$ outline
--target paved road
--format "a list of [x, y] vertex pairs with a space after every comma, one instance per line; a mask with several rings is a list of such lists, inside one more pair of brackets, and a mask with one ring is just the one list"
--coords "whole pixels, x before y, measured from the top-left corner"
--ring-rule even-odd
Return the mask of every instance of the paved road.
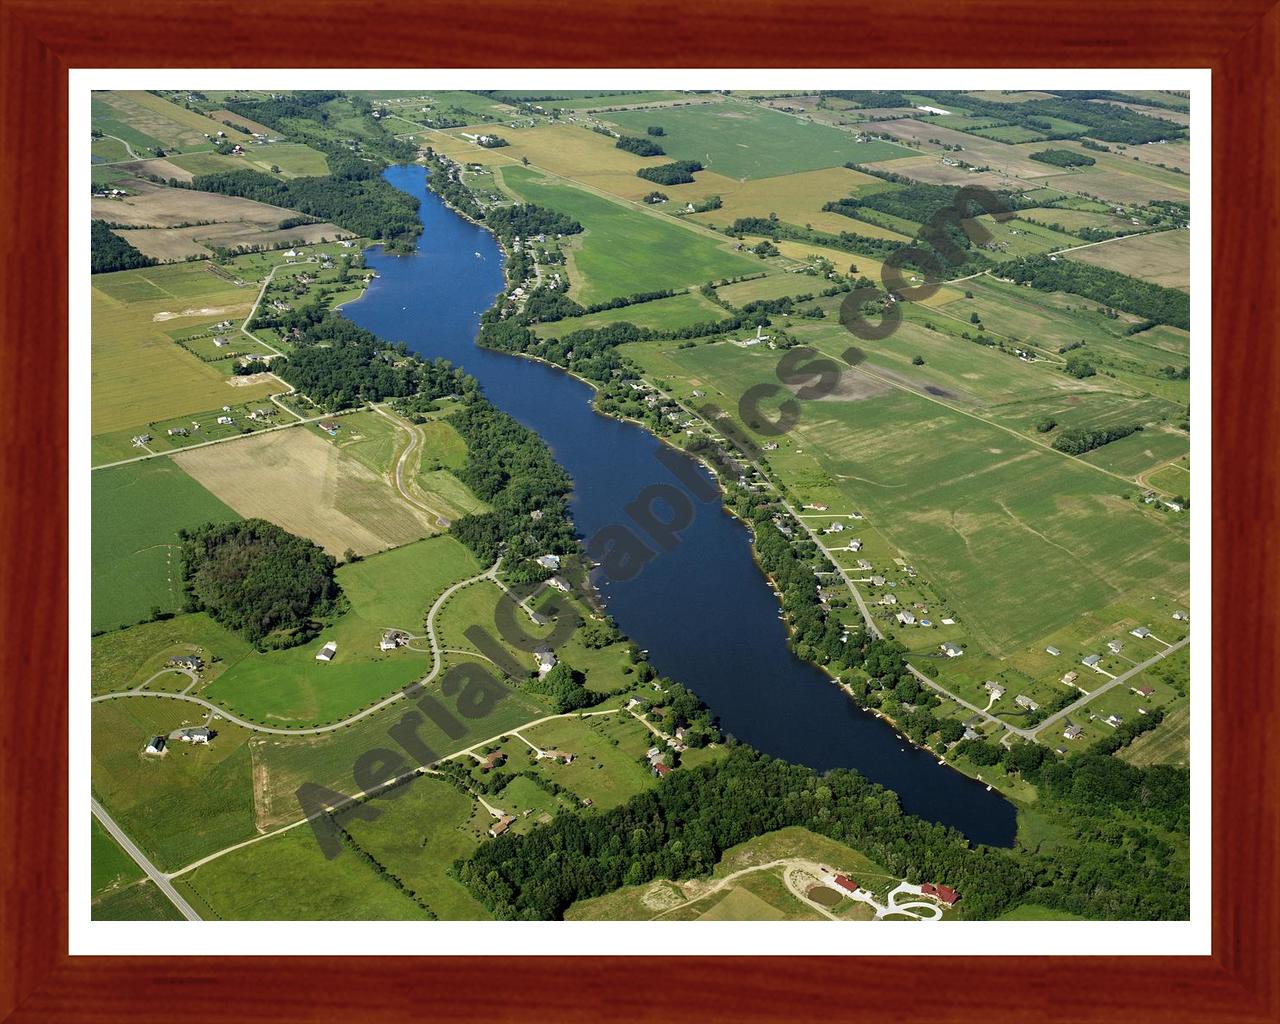
[[1013, 731], [1029, 739], [1033, 739], [1036, 733], [1055, 724], [1082, 706], [1126, 681], [1174, 652], [1186, 646], [1190, 640], [1189, 636], [1165, 648], [1152, 657], [1108, 681], [1097, 689], [1083, 696], [1064, 709], [1047, 718], [1032, 730], [1020, 730], [1009, 727]]
[[91, 797], [91, 809], [94, 816], [182, 914], [187, 920], [196, 921], [203, 920], [199, 915], [171, 884], [169, 877], [157, 869], [129, 838], [99, 803]]
[[[106, 693], [90, 698], [93, 703], [123, 697], [179, 700], [198, 705], [218, 714], [225, 720], [252, 731], [274, 735], [295, 736], [316, 735], [331, 732], [360, 720], [402, 699], [405, 694], [400, 691], [342, 721], [323, 726], [300, 728], [284, 728], [267, 726], [245, 720], [206, 699], [185, 694], [135, 690]], [[426, 621], [427, 635], [433, 662], [430, 672], [421, 679], [418, 685], [426, 685], [434, 679], [442, 666], [441, 651], [434, 624], [435, 615], [454, 592], [482, 579], [495, 579], [501, 561], [501, 557], [487, 571], [461, 581], [446, 589], [431, 606]]]

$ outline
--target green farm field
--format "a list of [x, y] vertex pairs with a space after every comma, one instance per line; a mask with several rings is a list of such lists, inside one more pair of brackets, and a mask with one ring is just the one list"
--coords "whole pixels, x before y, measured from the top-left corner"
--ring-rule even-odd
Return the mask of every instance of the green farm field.
[[174, 613], [182, 603], [177, 559], [177, 530], [210, 522], [227, 522], [241, 518], [168, 459], [154, 459], [94, 472], [91, 488], [92, 522], [92, 629], [112, 629], [148, 618], [153, 608]]
[[348, 849], [329, 861], [306, 825], [227, 854], [175, 880], [175, 885], [201, 915], [214, 920], [423, 920], [430, 916], [416, 901], [379, 876], [375, 869]]
[[[339, 568], [337, 578], [350, 603], [350, 610], [329, 625], [313, 643], [286, 650], [247, 655], [225, 671], [202, 695], [247, 719], [277, 726], [306, 726], [337, 721], [411, 683], [430, 670], [431, 660], [426, 641], [384, 653], [377, 648], [384, 629], [397, 628], [418, 637], [424, 634], [423, 620], [432, 602], [449, 585], [481, 570], [471, 553], [450, 537], [441, 536], [400, 547]], [[315, 652], [330, 639], [339, 646], [332, 662], [317, 662]]]
[[[806, 403], [802, 420], [789, 436], [791, 444], [770, 456], [770, 463], [792, 489], [796, 503], [813, 499], [860, 510], [904, 552], [969, 627], [978, 643], [1000, 649], [1024, 645], [1085, 613], [1136, 590], [1186, 594], [1187, 542], [1185, 526], [1153, 518], [1121, 498], [1123, 482], [1008, 432], [952, 403], [905, 390], [853, 369], [835, 399]], [[673, 358], [684, 381], [713, 381], [724, 394], [742, 395], [749, 386], [773, 380], [776, 355], [714, 344], [680, 351]], [[650, 360], [646, 346], [628, 346], [629, 354], [655, 373], [672, 375], [672, 358]], [[805, 338], [834, 355], [843, 350], [844, 337], [820, 338], [820, 331]]]
[[493, 819], [476, 801], [440, 779], [425, 774], [412, 780], [393, 798], [376, 802], [381, 814], [374, 822], [351, 816], [340, 816], [340, 821], [359, 845], [399, 878], [442, 920], [486, 920], [492, 916], [448, 871], [455, 860], [469, 855], [482, 842], [489, 840], [485, 832]]
[[669, 158], [700, 160], [711, 171], [735, 179], [754, 179], [841, 166], [847, 162], [866, 163], [916, 155], [910, 149], [879, 141], [856, 142], [854, 133], [811, 122], [753, 104], [728, 101], [722, 104], [689, 106], [661, 110], [621, 111], [608, 114], [607, 119], [630, 134], [641, 135], [649, 125], [659, 125], [666, 130], [661, 142]]
[[92, 434], [145, 428], [149, 423], [231, 404], [264, 398], [274, 390], [283, 390], [278, 381], [233, 388], [226, 376], [176, 345], [166, 332], [218, 318], [240, 318], [249, 312], [257, 293], [252, 285], [241, 287], [213, 273], [204, 262], [153, 267], [94, 276], [92, 294]]
[[[203, 683], [212, 682], [226, 668], [252, 653], [252, 647], [247, 641], [211, 619], [205, 612], [183, 614], [101, 634], [92, 638], [91, 651], [92, 694], [96, 695], [124, 691], [141, 685], [166, 668], [169, 657], [182, 654], [198, 654], [206, 664], [200, 675]], [[191, 681], [187, 676], [176, 673], [166, 673], [147, 685], [148, 690], [186, 689]]]
[[728, 243], [573, 187], [547, 180], [527, 168], [509, 167], [502, 170], [503, 183], [525, 200], [556, 210], [580, 221], [585, 229], [584, 237], [572, 239], [570, 276], [573, 297], [586, 303], [664, 288], [683, 288], [713, 279], [749, 273], [756, 269], [752, 261], [729, 250]]
[[143, 878], [142, 870], [97, 820], [91, 816], [90, 848], [91, 860], [91, 891], [95, 901], [107, 894], [124, 888]]
[[163, 893], [147, 878], [121, 889], [108, 893], [94, 900], [91, 906], [91, 919], [95, 921], [183, 921], [182, 915]]
[[729, 314], [696, 292], [687, 292], [654, 301], [548, 323], [537, 324], [534, 329], [541, 338], [555, 338], [580, 330], [595, 329], [609, 324], [623, 322], [657, 330], [677, 329], [693, 324], [722, 319]]
[[91, 761], [94, 794], [135, 843], [163, 870], [171, 870], [254, 834], [254, 798], [247, 730], [224, 722], [213, 723], [218, 735], [206, 747], [173, 741], [163, 756], [149, 756], [142, 752], [149, 738], [181, 727], [205, 724], [204, 710], [192, 704], [168, 699], [121, 697], [93, 704]]

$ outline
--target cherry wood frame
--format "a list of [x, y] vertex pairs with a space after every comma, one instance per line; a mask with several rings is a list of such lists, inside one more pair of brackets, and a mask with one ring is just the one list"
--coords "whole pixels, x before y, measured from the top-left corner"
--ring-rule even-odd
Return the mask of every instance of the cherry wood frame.
[[[159, 1011], [198, 1021], [523, 1019], [661, 1021], [677, 1015], [712, 1020], [1145, 1021], [1280, 1021], [1280, 956], [1277, 949], [1277, 757], [1264, 745], [1276, 726], [1277, 473], [1273, 439], [1279, 365], [1276, 343], [1280, 9], [1269, 1], [919, 0], [907, 12], [863, 1], [801, 0], [784, 7], [748, 0], [726, 7], [657, 0], [631, 10], [616, 2], [464, 5], [353, 0], [200, 0], [107, 5], [80, 0], [0, 0], [4, 135], [0, 139], [0, 196], [6, 264], [1, 286], [0, 400], [7, 436], [0, 465], [0, 627], [4, 641], [0, 667], [0, 1020], [119, 1021]], [[1211, 957], [964, 958], [924, 962], [910, 958], [491, 958], [95, 958], [67, 956], [66, 687], [67, 423], [67, 70], [72, 67], [226, 66], [560, 67], [1210, 67], [1213, 71], [1215, 321], [1213, 369], [1214, 491], [1214, 903]]]

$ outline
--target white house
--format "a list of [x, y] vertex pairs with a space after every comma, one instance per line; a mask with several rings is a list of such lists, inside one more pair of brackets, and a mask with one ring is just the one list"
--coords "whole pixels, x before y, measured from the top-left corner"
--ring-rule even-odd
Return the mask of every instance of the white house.
[[535, 659], [539, 676], [544, 676], [554, 668], [557, 662], [556, 658], [553, 652], [546, 648], [542, 648], [534, 652]]
[[958, 645], [952, 642], [945, 642], [940, 645], [940, 649], [947, 657], [952, 658], [960, 656], [964, 650]]
[[1092, 654], [1082, 658], [1082, 664], [1091, 668], [1096, 668], [1101, 660], [1101, 656], [1097, 654]]
[[542, 567], [548, 569], [558, 569], [561, 561], [560, 556], [553, 554], [548, 554], [540, 556], [536, 559], [537, 564]]
[[332, 660], [336, 653], [336, 641], [328, 641], [316, 656], [316, 660], [323, 662], [328, 662]]
[[1138, 627], [1130, 631], [1130, 634], [1138, 638], [1145, 638], [1150, 635], [1150, 630], [1146, 627]]

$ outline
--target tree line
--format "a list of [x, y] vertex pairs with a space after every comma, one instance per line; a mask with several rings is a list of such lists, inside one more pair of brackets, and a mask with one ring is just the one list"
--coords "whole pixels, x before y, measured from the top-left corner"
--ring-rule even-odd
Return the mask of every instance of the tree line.
[[151, 266], [156, 265], [158, 261], [145, 255], [129, 242], [115, 234], [104, 220], [93, 219], [91, 223], [91, 274], [105, 273]]
[[1190, 296], [1186, 293], [1140, 280], [1133, 277], [1087, 263], [1038, 255], [1015, 260], [1001, 265], [1001, 275], [1021, 284], [1026, 283], [1040, 291], [1066, 291], [1141, 316], [1154, 323], [1190, 329]]

